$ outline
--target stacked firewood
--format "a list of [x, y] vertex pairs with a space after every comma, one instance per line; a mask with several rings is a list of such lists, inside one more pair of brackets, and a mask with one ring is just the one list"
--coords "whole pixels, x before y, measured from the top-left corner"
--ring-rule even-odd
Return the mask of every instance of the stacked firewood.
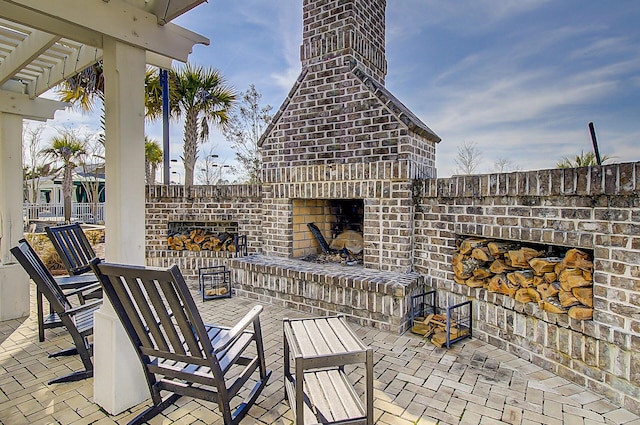
[[[430, 314], [425, 317], [418, 317], [414, 318], [413, 325], [411, 331], [416, 334], [422, 335], [431, 341], [436, 346], [440, 348], [446, 345], [447, 338], [446, 315], [442, 314]], [[469, 327], [461, 326], [456, 322], [452, 320], [449, 327], [449, 340], [451, 341], [463, 336], [469, 335]]]
[[235, 252], [236, 249], [234, 241], [234, 236], [226, 232], [220, 233], [212, 233], [204, 229], [194, 229], [181, 233], [176, 233], [167, 237], [168, 248], [171, 250], [176, 250], [180, 251], [185, 250], [197, 252], [207, 250], [219, 252], [220, 251], [226, 251]]
[[545, 256], [545, 252], [513, 242], [476, 238], [467, 238], [459, 243], [452, 261], [455, 282], [476, 288], [481, 287], [493, 292], [507, 295], [523, 303], [536, 302], [544, 310], [551, 313], [566, 314], [575, 319], [586, 320], [592, 319], [593, 311], [593, 262], [588, 253], [577, 249], [569, 249], [562, 258]]

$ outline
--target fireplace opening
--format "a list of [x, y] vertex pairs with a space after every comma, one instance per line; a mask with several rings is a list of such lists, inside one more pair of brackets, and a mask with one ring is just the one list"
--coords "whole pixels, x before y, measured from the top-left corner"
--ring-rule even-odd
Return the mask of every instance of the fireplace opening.
[[[362, 264], [363, 249], [364, 203], [362, 199], [293, 199], [293, 257], [316, 262], [343, 262], [351, 264]], [[326, 245], [322, 244], [322, 239], [326, 240]]]

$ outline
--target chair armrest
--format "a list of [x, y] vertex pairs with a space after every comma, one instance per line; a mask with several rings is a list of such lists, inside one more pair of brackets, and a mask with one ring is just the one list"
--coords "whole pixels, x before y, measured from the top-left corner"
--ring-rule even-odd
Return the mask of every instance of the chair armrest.
[[89, 309], [93, 308], [97, 305], [101, 305], [102, 303], [102, 299], [98, 299], [93, 301], [83, 304], [77, 306], [69, 309], [65, 311], [64, 315], [70, 316]]
[[264, 307], [257, 305], [252, 308], [239, 322], [230, 329], [227, 334], [220, 339], [214, 348], [214, 352], [218, 353], [224, 350], [238, 338], [246, 329], [250, 325], [259, 319], [259, 315], [262, 311]]
[[64, 294], [68, 296], [70, 295], [74, 295], [79, 293], [83, 293], [89, 291], [93, 291], [101, 288], [101, 284], [99, 282], [95, 282], [95, 283], [84, 286], [70, 290]]

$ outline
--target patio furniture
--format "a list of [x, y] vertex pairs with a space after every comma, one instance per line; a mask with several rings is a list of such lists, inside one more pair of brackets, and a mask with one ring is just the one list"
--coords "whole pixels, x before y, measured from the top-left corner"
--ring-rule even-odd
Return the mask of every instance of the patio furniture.
[[93, 249], [79, 223], [54, 226], [46, 226], [45, 230], [51, 241], [54, 247], [60, 256], [65, 267], [70, 275], [80, 275], [91, 271], [90, 262], [96, 255]]
[[[308, 423], [359, 424], [373, 424], [373, 349], [365, 346], [341, 316], [306, 319], [284, 319], [284, 372], [285, 396], [289, 401], [294, 414], [295, 425], [300, 425]], [[365, 406], [349, 381], [344, 370], [344, 365], [362, 363], [365, 367]], [[293, 355], [295, 371], [291, 373], [290, 355]]]
[[[94, 300], [74, 307], [67, 298], [73, 291], [65, 293], [42, 262], [36, 253], [26, 240], [22, 238], [16, 247], [11, 248], [11, 252], [29, 275], [36, 285], [38, 289], [48, 300], [58, 319], [70, 334], [76, 347], [48, 355], [52, 357], [79, 354], [85, 370], [76, 372], [51, 380], [49, 384], [82, 380], [93, 376], [93, 364], [91, 359], [93, 346], [89, 339], [93, 334], [93, 314], [102, 304], [102, 300]], [[100, 286], [96, 281], [93, 285], [86, 285], [75, 290], [78, 292], [92, 292]]]
[[[255, 306], [238, 322], [231, 328], [204, 324], [187, 285], [177, 266], [161, 269], [106, 263], [94, 258], [92, 266], [136, 350], [145, 373], [153, 404], [129, 423], [136, 424], [148, 421], [183, 395], [199, 398], [217, 403], [225, 424], [238, 424], [247, 413], [265, 386], [272, 373], [266, 367], [259, 316], [263, 306]], [[243, 401], [234, 402], [234, 397], [240, 393], [248, 382], [254, 386], [241, 393], [248, 393]], [[163, 399], [161, 391], [172, 393]], [[255, 370], [259, 370], [259, 376], [252, 378]], [[237, 406], [233, 412], [231, 406]]]
[[[66, 287], [77, 288], [87, 284], [97, 283], [98, 280], [91, 270], [89, 262], [96, 255], [79, 223], [75, 223], [66, 225], [50, 226], [44, 228], [70, 277], [55, 278], [64, 290]], [[38, 290], [37, 294], [38, 316], [39, 322], [47, 323], [54, 312], [50, 310], [49, 318], [42, 318], [42, 295]], [[97, 289], [92, 293], [86, 294], [84, 298], [89, 299], [102, 299], [102, 288], [98, 285]], [[51, 322], [43, 326], [55, 327], [57, 322]], [[44, 341], [44, 331], [43, 329], [40, 341]]]
[[231, 272], [223, 265], [217, 266], [203, 267], [198, 269], [199, 279], [199, 290], [202, 296], [203, 302], [208, 300], [222, 298], [227, 298], [231, 297]]
[[[68, 296], [76, 295], [80, 304], [84, 304], [87, 299], [102, 299], [102, 291], [97, 278], [92, 273], [91, 275], [69, 276], [54, 277], [55, 281], [63, 292]], [[64, 326], [60, 318], [54, 310], [52, 305], [49, 303], [49, 312], [45, 317], [43, 305], [43, 295], [38, 286], [36, 286], [36, 310], [38, 326], [38, 335], [40, 343], [45, 340], [45, 329], [55, 328]], [[90, 292], [85, 292], [87, 286]]]

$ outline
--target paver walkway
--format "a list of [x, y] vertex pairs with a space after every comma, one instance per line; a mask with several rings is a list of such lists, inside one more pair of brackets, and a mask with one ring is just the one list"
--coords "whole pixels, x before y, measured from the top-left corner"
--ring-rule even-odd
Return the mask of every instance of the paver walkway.
[[[377, 424], [523, 424], [627, 424], [640, 425], [640, 418], [599, 396], [512, 355], [475, 339], [461, 341], [448, 350], [437, 347], [410, 333], [401, 336], [352, 325], [366, 343], [374, 348], [375, 419]], [[38, 343], [35, 316], [33, 312], [29, 318], [0, 322], [0, 422], [5, 425], [20, 424], [124, 424], [146, 406], [141, 405], [112, 418], [92, 402], [94, 379], [48, 386], [46, 381], [82, 366], [76, 357], [49, 359], [47, 353], [71, 345], [71, 339], [63, 329], [46, 330], [46, 342]], [[261, 317], [268, 367], [274, 371], [269, 383], [243, 423], [250, 424], [292, 424], [292, 412], [284, 399], [282, 345], [282, 317], [304, 317], [300, 312], [267, 304]], [[220, 424], [221, 420], [215, 404], [184, 397], [153, 420], [151, 424]], [[256, 301], [240, 297], [202, 302], [195, 297], [205, 322], [227, 325], [235, 323]], [[358, 367], [346, 368], [358, 391], [363, 392], [363, 369]]]

